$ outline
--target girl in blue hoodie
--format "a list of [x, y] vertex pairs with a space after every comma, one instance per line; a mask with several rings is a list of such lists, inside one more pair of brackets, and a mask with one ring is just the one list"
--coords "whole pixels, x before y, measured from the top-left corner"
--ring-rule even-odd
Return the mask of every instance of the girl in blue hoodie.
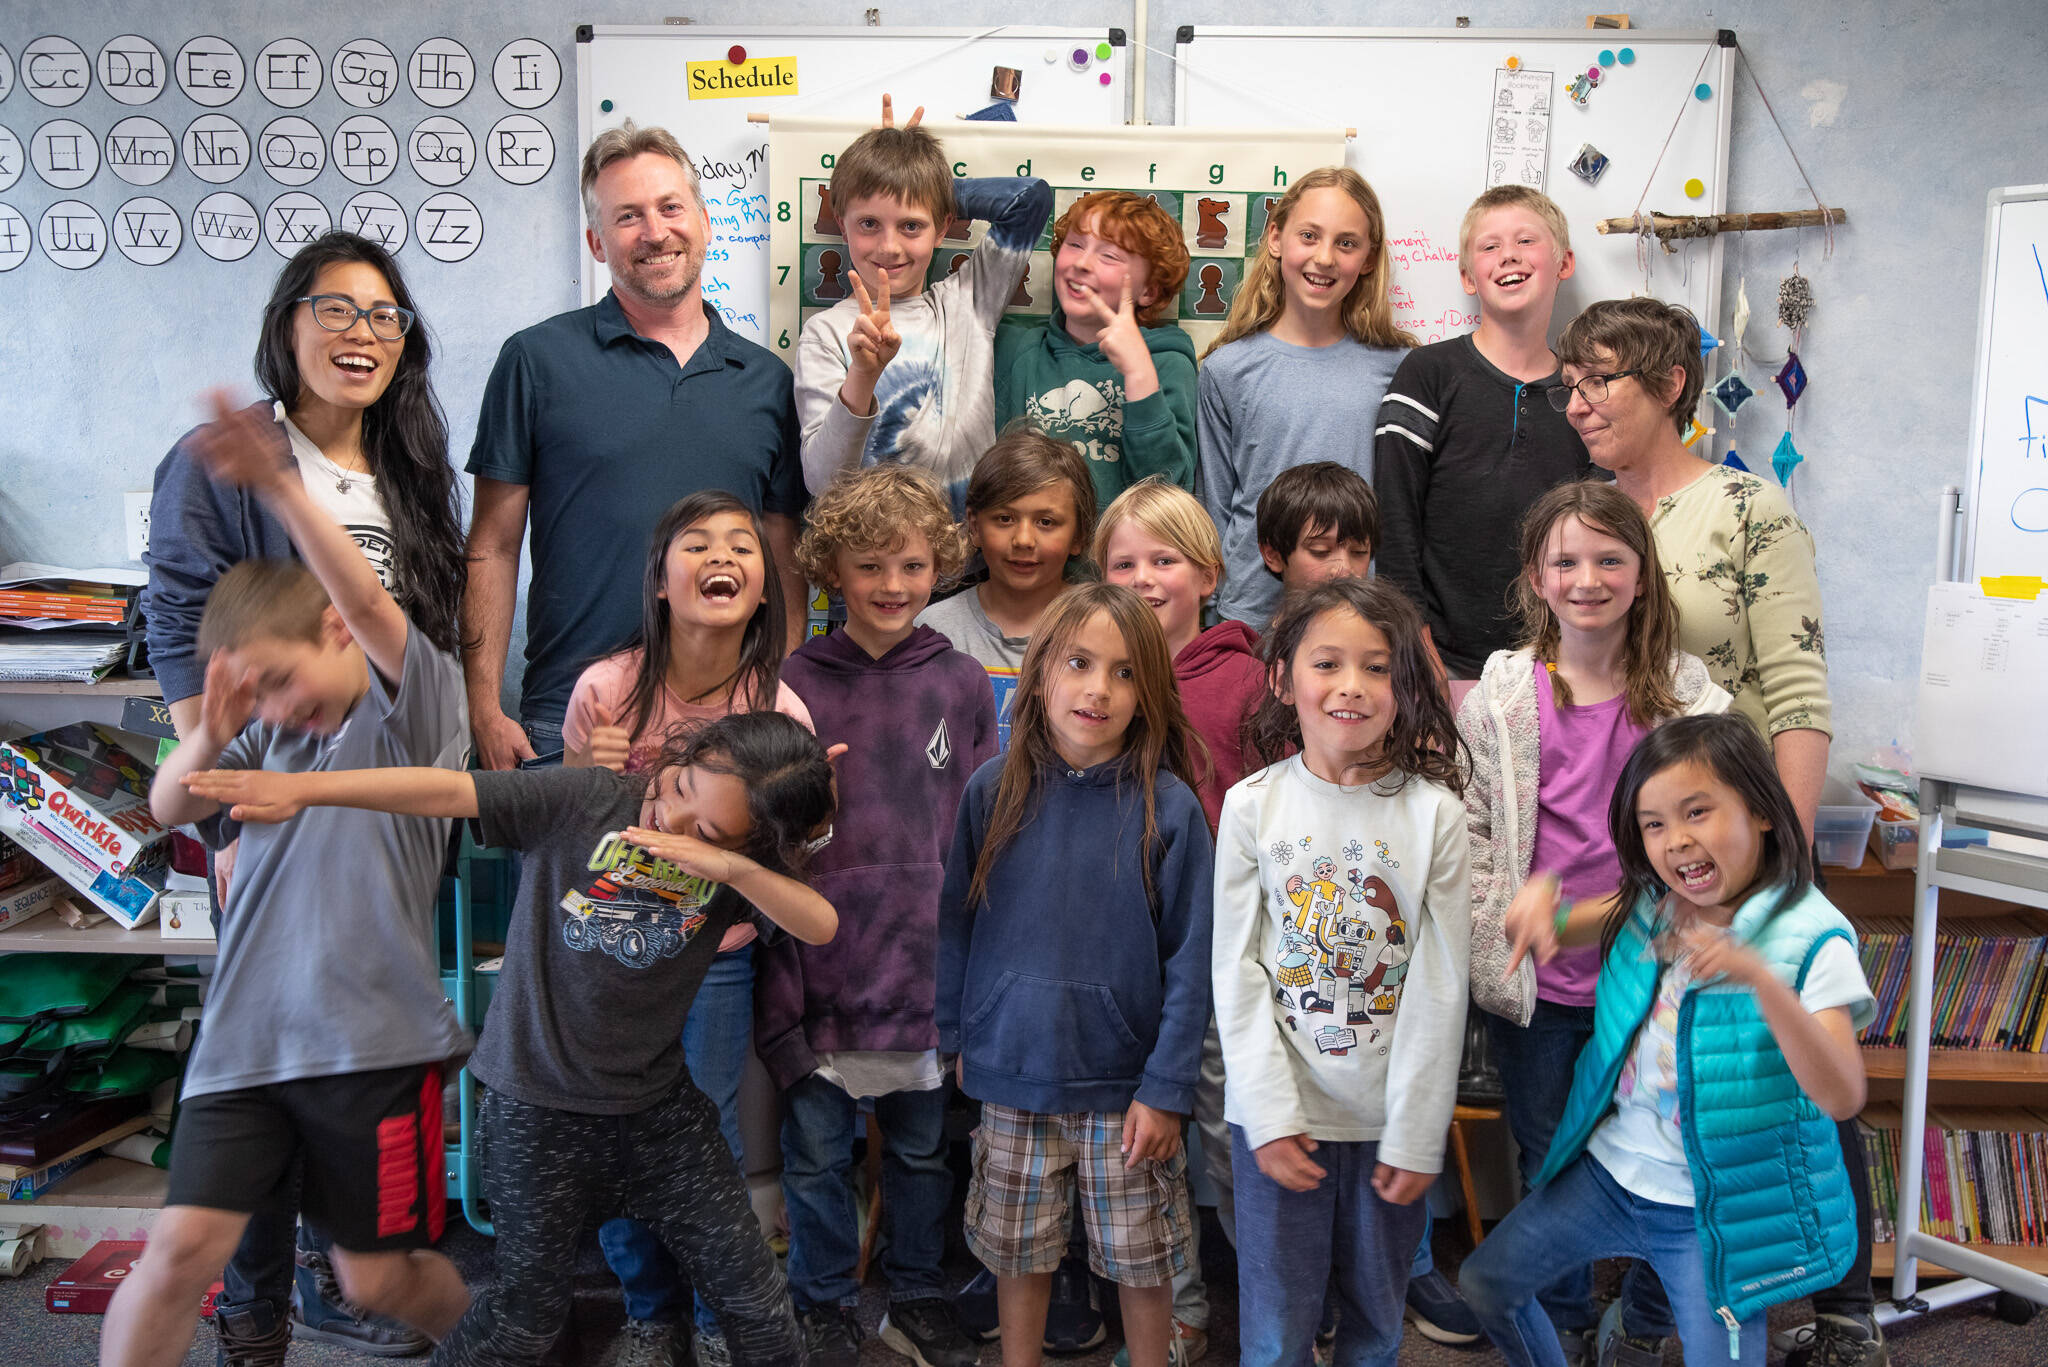
[[1536, 1296], [1561, 1268], [1616, 1255], [1647, 1260], [1667, 1291], [1687, 1364], [1765, 1363], [1767, 1307], [1835, 1285], [1855, 1255], [1855, 1204], [1836, 1136], [1836, 1122], [1861, 1110], [1865, 1081], [1856, 1033], [1875, 1011], [1848, 922], [1813, 886], [1811, 854], [1770, 754], [1747, 721], [1727, 714], [1678, 718], [1643, 738], [1625, 763], [1608, 816], [1624, 884], [1614, 897], [1560, 905], [1555, 879], [1526, 883], [1507, 913], [1515, 966], [1527, 951], [1546, 961], [1560, 945], [1598, 938], [1603, 950], [1592, 1037], [1577, 1062], [1571, 1094], [1534, 1189], [1461, 1268], [1462, 1291], [1506, 1359], [1517, 1367], [1564, 1367], [1561, 1345]]
[[1207, 760], [1177, 701], [1164, 635], [1146, 603], [1125, 587], [1097, 584], [1071, 588], [1047, 610], [1023, 662], [1007, 754], [982, 766], [970, 783], [960, 811], [941, 898], [936, 1012], [940, 1052], [954, 1055], [963, 1090], [984, 1103], [965, 1211], [969, 1247], [996, 1274], [1005, 1364], [1028, 1367], [1039, 1360], [1053, 1273], [1066, 1249], [1070, 1210], [1078, 1186], [1093, 1271], [1118, 1285], [1133, 1367], [1166, 1367], [1174, 1350], [1170, 1281], [1187, 1261], [1191, 1218], [1180, 1127], [1192, 1107], [1208, 1010], [1211, 836], [1191, 785]]

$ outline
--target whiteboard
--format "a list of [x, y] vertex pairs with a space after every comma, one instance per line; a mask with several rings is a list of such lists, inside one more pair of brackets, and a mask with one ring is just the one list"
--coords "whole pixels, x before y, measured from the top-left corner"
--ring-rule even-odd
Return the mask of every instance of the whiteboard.
[[[1735, 48], [1714, 31], [1663, 33], [1629, 30], [1558, 31], [1214, 28], [1183, 26], [1176, 49], [1176, 123], [1212, 125], [1337, 125], [1357, 128], [1346, 163], [1372, 183], [1387, 214], [1395, 320], [1428, 344], [1468, 331], [1477, 325], [1477, 301], [1463, 291], [1455, 262], [1463, 213], [1489, 182], [1494, 147], [1497, 80], [1512, 55], [1526, 73], [1551, 72], [1544, 189], [1566, 213], [1577, 269], [1560, 290], [1555, 328], [1594, 301], [1646, 292], [1633, 235], [1597, 236], [1596, 220], [1632, 214], [1668, 133], [1671, 141], [1642, 205], [1645, 212], [1716, 213], [1726, 208]], [[1677, 256], [1654, 247], [1649, 293], [1689, 307], [1711, 329], [1718, 314], [1722, 248], [1719, 237], [1680, 244]], [[1588, 184], [1568, 168], [1586, 142], [1610, 158], [1597, 183]], [[1604, 73], [1581, 107], [1567, 93], [1573, 78], [1591, 68]], [[1513, 178], [1531, 155], [1524, 152], [1503, 169]], [[1701, 180], [1702, 197], [1687, 197], [1685, 181]], [[1509, 122], [1526, 141], [1528, 114]], [[1701, 82], [1710, 88], [1705, 101], [1692, 93]], [[1601, 67], [1602, 51], [1616, 55], [1614, 65]]]
[[[626, 119], [670, 129], [697, 163], [716, 238], [703, 270], [705, 297], [741, 336], [768, 344], [769, 249], [768, 127], [747, 122], [754, 112], [876, 119], [883, 92], [893, 94], [899, 120], [920, 104], [936, 119], [967, 115], [990, 104], [993, 69], [1001, 65], [1023, 73], [1015, 111], [1019, 122], [1120, 126], [1126, 119], [1129, 50], [1121, 30], [998, 26], [970, 29], [894, 29], [878, 27], [724, 28], [596, 25], [578, 29], [578, 147]], [[726, 63], [737, 45], [750, 63], [769, 58], [792, 58], [795, 93], [692, 98], [688, 63]], [[594, 304], [610, 286], [609, 273], [585, 252], [581, 257], [583, 301]], [[1112, 51], [1106, 60], [1097, 51], [1106, 42]]]
[[2020, 574], [2048, 575], [2048, 185], [1994, 189], [1989, 197], [1968, 466], [1965, 577]]
[[2048, 596], [2033, 600], [1987, 597], [1975, 582], [1935, 583], [1929, 590], [1916, 708], [1914, 762], [1921, 776], [1989, 786], [2002, 791], [2048, 797], [2048, 713], [2041, 708], [2042, 680], [2048, 677]]

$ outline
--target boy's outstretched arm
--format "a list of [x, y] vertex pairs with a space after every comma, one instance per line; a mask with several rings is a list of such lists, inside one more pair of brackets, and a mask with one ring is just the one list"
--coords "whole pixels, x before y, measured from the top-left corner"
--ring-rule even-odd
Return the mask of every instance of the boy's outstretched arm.
[[[279, 823], [311, 806], [345, 807], [410, 816], [461, 819], [479, 815], [475, 781], [471, 772], [428, 767], [389, 767], [383, 768], [293, 773], [240, 769], [186, 772], [181, 779], [187, 791], [215, 807], [228, 805], [230, 818], [238, 822]], [[160, 785], [170, 771], [168, 762], [158, 779]]]
[[745, 855], [681, 833], [670, 833], [634, 826], [623, 833], [628, 841], [692, 874], [730, 887], [782, 928], [804, 943], [823, 944], [835, 937], [838, 923], [836, 911], [822, 895], [795, 878], [774, 872]]
[[404, 612], [384, 587], [354, 539], [306, 494], [303, 481], [274, 422], [252, 409], [235, 409], [225, 391], [217, 390], [210, 397], [216, 422], [194, 436], [194, 448], [212, 478], [250, 489], [282, 523], [307, 566], [325, 588], [340, 617], [379, 674], [393, 682], [402, 676], [408, 625]]

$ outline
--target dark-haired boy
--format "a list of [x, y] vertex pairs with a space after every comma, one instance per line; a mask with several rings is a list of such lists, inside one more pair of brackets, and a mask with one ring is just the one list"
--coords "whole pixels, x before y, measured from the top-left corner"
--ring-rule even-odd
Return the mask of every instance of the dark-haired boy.
[[[252, 1216], [285, 1205], [297, 1185], [302, 1211], [334, 1238], [334, 1265], [348, 1299], [405, 1321], [437, 1340], [454, 1326], [470, 1300], [459, 1271], [430, 1247], [442, 1232], [441, 1068], [466, 1056], [471, 1042], [441, 995], [432, 916], [450, 825], [444, 820], [339, 810], [246, 830], [223, 918], [207, 1023], [186, 1070], [166, 1207], [137, 1266], [108, 1308], [100, 1361], [130, 1367], [182, 1363], [194, 1329], [190, 1308], [220, 1271]], [[208, 658], [200, 720], [156, 774], [151, 809], [165, 824], [195, 824], [216, 849], [244, 833], [229, 811], [186, 790], [182, 779], [200, 769], [256, 767], [297, 772], [401, 765], [466, 766], [468, 726], [461, 668], [408, 622], [351, 536], [312, 502], [267, 413], [221, 407], [199, 450], [213, 477], [253, 488], [306, 562], [243, 562], [215, 584], [199, 626], [198, 653]]]
[[[794, 366], [805, 481], [812, 493], [821, 492], [841, 469], [895, 459], [924, 468], [945, 484], [957, 516], [974, 463], [995, 439], [993, 383], [995, 329], [1029, 266], [1030, 254], [1051, 211], [1052, 191], [1042, 179], [955, 178], [940, 142], [913, 117], [902, 129], [893, 126], [886, 96], [883, 125], [860, 136], [837, 158], [829, 187], [832, 208], [847, 242], [849, 296], [804, 324]], [[936, 245], [952, 223], [987, 219], [987, 231], [964, 265], [927, 287], [927, 275]]]

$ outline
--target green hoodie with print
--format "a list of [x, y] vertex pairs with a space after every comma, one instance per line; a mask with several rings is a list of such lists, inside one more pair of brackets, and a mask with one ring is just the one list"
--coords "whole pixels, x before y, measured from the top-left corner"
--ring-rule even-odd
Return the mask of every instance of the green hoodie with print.
[[1157, 393], [1126, 404], [1122, 376], [1096, 345], [1078, 343], [1067, 330], [1057, 304], [1047, 322], [1006, 322], [997, 329], [995, 367], [997, 429], [1022, 416], [1050, 435], [1073, 444], [1087, 460], [1096, 491], [1098, 512], [1129, 486], [1155, 473], [1192, 492], [1196, 475], [1196, 355], [1191, 337], [1173, 323], [1141, 328], [1160, 380]]

